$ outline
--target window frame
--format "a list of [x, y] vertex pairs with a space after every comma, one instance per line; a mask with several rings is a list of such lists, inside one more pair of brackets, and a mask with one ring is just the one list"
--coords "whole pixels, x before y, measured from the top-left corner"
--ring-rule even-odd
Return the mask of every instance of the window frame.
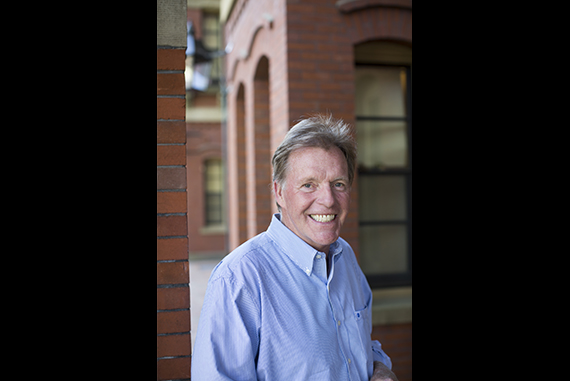
[[[223, 226], [225, 222], [224, 219], [224, 196], [223, 187], [224, 173], [223, 162], [221, 158], [215, 157], [212, 157], [205, 159], [203, 163], [204, 167], [203, 176], [204, 185], [203, 189], [204, 203], [204, 227], [214, 227]], [[208, 170], [209, 166], [208, 163], [214, 161], [219, 163], [220, 179], [221, 184], [222, 184], [220, 192], [211, 192], [208, 188], [208, 177], [209, 175]], [[219, 210], [220, 220], [210, 220], [210, 205], [209, 201], [212, 196], [216, 196], [219, 198], [218, 202], [219, 206]]]
[[398, 220], [389, 220], [361, 221], [359, 217], [359, 230], [361, 226], [382, 225], [405, 225], [407, 229], [406, 251], [407, 267], [405, 272], [397, 273], [371, 274], [365, 275], [371, 288], [382, 288], [408, 286], [412, 286], [412, 68], [411, 64], [402, 64], [392, 63], [388, 64], [376, 63], [360, 63], [356, 62], [354, 68], [365, 67], [392, 67], [405, 68], [406, 74], [405, 116], [401, 117], [383, 116], [361, 116], [355, 115], [356, 122], [365, 121], [406, 121], [408, 160], [408, 164], [407, 168], [393, 168], [387, 167], [380, 169], [365, 169], [359, 166], [357, 167], [358, 176], [403, 176], [405, 181], [406, 219], [402, 221]]

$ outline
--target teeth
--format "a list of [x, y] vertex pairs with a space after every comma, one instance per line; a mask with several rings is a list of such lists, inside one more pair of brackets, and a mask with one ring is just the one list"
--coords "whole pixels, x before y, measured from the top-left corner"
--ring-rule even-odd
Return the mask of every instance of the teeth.
[[336, 216], [335, 214], [330, 214], [332, 215], [310, 215], [310, 217], [319, 222], [329, 222], [333, 220]]

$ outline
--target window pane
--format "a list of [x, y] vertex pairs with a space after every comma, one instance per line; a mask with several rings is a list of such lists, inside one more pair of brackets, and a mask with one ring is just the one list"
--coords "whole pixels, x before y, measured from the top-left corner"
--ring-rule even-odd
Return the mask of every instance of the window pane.
[[359, 169], [382, 169], [386, 167], [408, 167], [407, 136], [407, 123], [404, 121], [357, 121], [356, 125], [357, 129], [358, 159]]
[[206, 161], [206, 191], [211, 192], [222, 192], [222, 176], [221, 161], [214, 159]]
[[207, 208], [207, 214], [206, 218], [208, 224], [214, 224], [222, 222], [222, 217], [221, 213], [222, 209], [221, 200], [221, 194], [208, 194], [206, 198]]
[[363, 116], [405, 117], [405, 105], [406, 73], [405, 68], [401, 67], [356, 67], [356, 116]]
[[[203, 31], [202, 42], [206, 48], [212, 51], [217, 51], [221, 49], [220, 28], [219, 15], [216, 13], [205, 13], [203, 19]], [[221, 77], [221, 58], [217, 57], [212, 60], [211, 75], [212, 82]]]
[[364, 175], [359, 177], [359, 182], [358, 186], [359, 194], [359, 217], [360, 221], [406, 221], [406, 200], [405, 177], [400, 175], [382, 176], [366, 176]]
[[360, 265], [365, 275], [383, 274], [392, 273], [402, 273], [407, 271], [407, 254], [406, 225], [380, 225], [378, 226], [361, 226], [359, 234], [360, 236]]
[[220, 26], [218, 14], [205, 13], [203, 17], [203, 33], [202, 40], [204, 45], [207, 49], [214, 50], [218, 50], [220, 46], [219, 39], [219, 34]]
[[205, 206], [206, 224], [210, 225], [215, 224], [222, 224], [222, 198], [223, 176], [222, 163], [220, 159], [210, 159], [205, 162]]

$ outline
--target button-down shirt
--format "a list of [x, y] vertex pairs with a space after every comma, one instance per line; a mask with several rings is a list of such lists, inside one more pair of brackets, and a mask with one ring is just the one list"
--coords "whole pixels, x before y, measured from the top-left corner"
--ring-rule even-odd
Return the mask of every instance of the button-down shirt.
[[191, 369], [193, 381], [218, 380], [268, 380], [272, 381], [321, 380], [369, 380], [373, 372], [373, 361], [381, 361], [391, 369], [391, 359], [384, 353], [379, 342], [371, 340], [371, 313], [372, 293], [349, 244], [341, 238], [330, 246], [331, 264], [330, 273], [327, 277], [326, 254], [316, 250], [302, 240], [280, 222], [280, 214], [275, 214], [267, 231], [249, 240], [224, 258], [213, 270], [208, 283], [193, 352]]

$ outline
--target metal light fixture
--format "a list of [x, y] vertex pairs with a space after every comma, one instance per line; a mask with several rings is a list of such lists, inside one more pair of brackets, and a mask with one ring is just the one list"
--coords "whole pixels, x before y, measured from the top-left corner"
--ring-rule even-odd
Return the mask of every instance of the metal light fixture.
[[[195, 89], [195, 90], [204, 91], [208, 88], [210, 81], [210, 76], [212, 65], [212, 60], [215, 58], [220, 57], [226, 54], [226, 50], [212, 51], [207, 49], [203, 44], [201, 40], [196, 40], [194, 34], [194, 29], [191, 21], [187, 21], [187, 44], [186, 55], [187, 59], [186, 64], [186, 90]], [[188, 57], [192, 58], [189, 61]]]

